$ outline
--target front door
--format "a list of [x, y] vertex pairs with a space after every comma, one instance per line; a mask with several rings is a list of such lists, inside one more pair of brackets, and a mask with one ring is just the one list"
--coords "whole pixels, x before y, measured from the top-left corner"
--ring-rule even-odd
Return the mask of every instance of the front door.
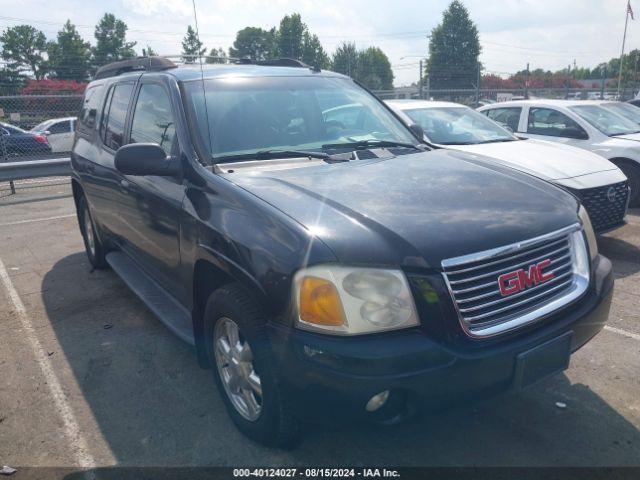
[[[180, 213], [185, 191], [181, 178], [153, 176], [121, 175], [119, 209], [123, 231], [123, 249], [162, 285], [166, 289], [174, 293], [179, 300], [183, 300], [185, 284], [179, 279], [180, 253], [179, 237]], [[143, 79], [139, 85], [134, 101], [130, 126], [129, 143], [155, 143], [160, 145], [168, 155], [179, 155], [179, 149], [174, 122], [175, 116], [168, 90], [160, 83]]]
[[583, 148], [588, 148], [588, 143], [589, 137], [586, 131], [574, 120], [567, 115], [560, 111], [552, 108], [544, 107], [535, 107], [531, 106], [525, 114], [527, 115], [526, 128], [526, 133], [523, 134], [524, 137], [557, 142]]

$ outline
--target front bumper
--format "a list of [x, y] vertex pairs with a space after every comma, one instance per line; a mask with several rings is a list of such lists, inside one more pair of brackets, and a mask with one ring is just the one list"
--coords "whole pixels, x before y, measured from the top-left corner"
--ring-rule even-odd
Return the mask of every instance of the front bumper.
[[[572, 331], [571, 352], [579, 349], [603, 328], [608, 316], [613, 289], [612, 263], [600, 255], [593, 263], [591, 284], [586, 296], [530, 329], [496, 342], [475, 341], [474, 345], [436, 340], [423, 329], [418, 328], [380, 334], [355, 337], [337, 337], [306, 332], [274, 324], [268, 330], [275, 369], [288, 400], [288, 406], [302, 419], [316, 419], [341, 415], [381, 419], [381, 415], [396, 416], [404, 410], [437, 406], [489, 395], [509, 389], [513, 385], [516, 358], [519, 354]], [[366, 413], [365, 405], [372, 396], [384, 390], [391, 390], [391, 397], [384, 408], [374, 414]], [[451, 324], [458, 324], [457, 318], [451, 318]]]

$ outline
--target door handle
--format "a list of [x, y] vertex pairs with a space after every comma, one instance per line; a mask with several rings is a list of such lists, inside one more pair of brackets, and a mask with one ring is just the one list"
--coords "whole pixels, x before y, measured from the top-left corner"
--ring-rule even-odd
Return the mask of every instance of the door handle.
[[123, 180], [120, 180], [120, 185], [121, 189], [126, 190], [128, 190], [130, 187], [130, 182], [125, 179], [121, 179]]

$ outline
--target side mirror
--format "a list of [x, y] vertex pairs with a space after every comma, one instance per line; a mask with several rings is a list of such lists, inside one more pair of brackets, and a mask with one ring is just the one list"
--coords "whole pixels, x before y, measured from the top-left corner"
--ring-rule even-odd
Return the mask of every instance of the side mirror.
[[152, 143], [134, 143], [120, 147], [116, 152], [114, 161], [115, 167], [118, 171], [126, 175], [147, 176], [176, 176], [180, 174], [180, 168], [179, 161], [167, 156], [165, 152], [158, 144]]
[[414, 123], [409, 126], [409, 127], [412, 132], [421, 142], [424, 141], [424, 131], [422, 127], [418, 124]]

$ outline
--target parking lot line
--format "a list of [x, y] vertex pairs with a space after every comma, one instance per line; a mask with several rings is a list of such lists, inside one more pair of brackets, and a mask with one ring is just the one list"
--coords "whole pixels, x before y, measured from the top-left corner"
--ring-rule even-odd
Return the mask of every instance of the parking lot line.
[[621, 329], [607, 325], [603, 328], [606, 330], [624, 336], [640, 341], [640, 335]]
[[70, 214], [41, 218], [17, 221], [13, 222], [5, 223], [0, 224], [0, 227], [20, 225], [21, 224], [26, 224], [35, 222], [48, 221], [72, 217], [76, 216], [75, 212]]
[[85, 468], [92, 468], [97, 465], [89, 450], [73, 411], [67, 400], [61, 385], [36, 334], [23, 303], [12, 282], [1, 258], [0, 260], [0, 278], [6, 290], [24, 330], [24, 336], [28, 341], [49, 389], [56, 408], [60, 415], [64, 425], [65, 436], [70, 442], [70, 447], [73, 452], [78, 467]]

